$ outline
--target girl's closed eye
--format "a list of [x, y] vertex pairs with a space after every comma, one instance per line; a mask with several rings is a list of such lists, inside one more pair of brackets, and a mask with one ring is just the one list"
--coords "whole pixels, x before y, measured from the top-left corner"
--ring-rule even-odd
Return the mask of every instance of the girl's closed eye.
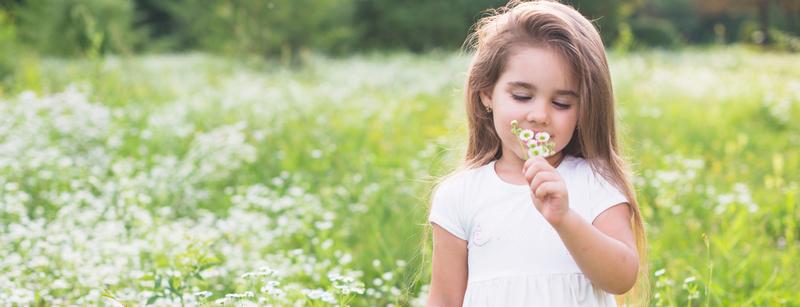
[[553, 101], [553, 104], [558, 108], [564, 110], [568, 109], [572, 106], [571, 105], [566, 103], [555, 101]]
[[516, 94], [513, 94], [511, 95], [514, 100], [521, 101], [526, 101], [531, 99], [533, 97], [529, 96]]
[[[511, 94], [512, 98], [515, 100], [522, 102], [530, 100], [533, 97], [529, 96], [522, 95], [516, 94]], [[556, 108], [564, 110], [568, 109], [572, 106], [569, 104], [564, 102], [554, 101], [552, 103], [554, 104]]]

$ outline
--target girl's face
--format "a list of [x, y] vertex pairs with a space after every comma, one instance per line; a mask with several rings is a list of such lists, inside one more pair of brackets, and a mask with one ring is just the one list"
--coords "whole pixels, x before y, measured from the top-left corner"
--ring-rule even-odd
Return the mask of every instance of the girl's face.
[[511, 131], [511, 120], [518, 120], [520, 128], [533, 130], [537, 133], [543, 131], [548, 132], [555, 143], [554, 157], [560, 157], [560, 152], [569, 142], [575, 130], [578, 116], [578, 94], [577, 83], [570, 70], [567, 62], [561, 55], [547, 48], [537, 47], [525, 47], [515, 52], [509, 57], [505, 70], [500, 76], [491, 93], [480, 93], [483, 104], [492, 108], [494, 126], [501, 140], [504, 158], [514, 156], [524, 160], [525, 154], [519, 140]]

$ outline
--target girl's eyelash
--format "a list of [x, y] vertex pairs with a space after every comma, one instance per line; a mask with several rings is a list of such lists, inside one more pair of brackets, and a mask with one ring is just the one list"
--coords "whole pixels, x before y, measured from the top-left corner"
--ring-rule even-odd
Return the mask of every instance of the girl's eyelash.
[[524, 96], [520, 96], [512, 94], [512, 98], [516, 100], [521, 101], [529, 100], [532, 97]]
[[[558, 102], [557, 101], [553, 101], [553, 103], [557, 108], [562, 109], [567, 109], [571, 107], [571, 105]], [[533, 97], [525, 96], [520, 96], [512, 94], [512, 98], [518, 101], [526, 101], [532, 98]]]
[[561, 109], [567, 109], [571, 106], [568, 104], [560, 103], [555, 101], [553, 102], [556, 106], [557, 107]]

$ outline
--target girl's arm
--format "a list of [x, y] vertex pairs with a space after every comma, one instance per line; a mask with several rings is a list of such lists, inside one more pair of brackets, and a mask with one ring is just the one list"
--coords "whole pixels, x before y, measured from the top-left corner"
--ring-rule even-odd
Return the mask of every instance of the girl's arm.
[[426, 306], [433, 307], [439, 307], [462, 306], [464, 296], [467, 284], [467, 242], [455, 236], [433, 222], [433, 241], [432, 278], [429, 296]]
[[630, 290], [636, 282], [639, 262], [635, 241], [630, 222], [631, 213], [626, 203], [612, 207], [600, 214], [592, 225], [571, 209], [560, 222], [553, 225], [567, 248], [581, 270], [595, 285], [610, 293], [620, 295]]
[[569, 208], [566, 184], [560, 174], [542, 157], [533, 157], [525, 162], [523, 170], [526, 180], [530, 183], [532, 200], [537, 209], [542, 215], [556, 230], [580, 269], [593, 284], [606, 291], [615, 294], [623, 294], [632, 288], [636, 281], [639, 264], [635, 241], [630, 222], [631, 214], [626, 203], [614, 206], [601, 213], [592, 224], [580, 217], [578, 213]]

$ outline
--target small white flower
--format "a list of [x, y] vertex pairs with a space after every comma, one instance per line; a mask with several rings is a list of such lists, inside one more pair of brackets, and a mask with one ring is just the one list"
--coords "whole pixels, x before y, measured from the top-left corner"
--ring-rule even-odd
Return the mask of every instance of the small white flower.
[[551, 139], [549, 133], [545, 132], [540, 132], [535, 135], [535, 139], [540, 142], [545, 142]]
[[519, 137], [521, 140], [526, 142], [534, 138], [534, 134], [535, 135], [533, 131], [528, 129], [525, 129], [520, 132]]
[[656, 271], [654, 274], [656, 277], [663, 275], [666, 271], [666, 270], [662, 268], [662, 269]]
[[532, 148], [530, 148], [529, 152], [529, 156], [533, 157], [538, 156], [543, 156], [545, 152], [545, 150], [541, 145], [537, 145]]
[[327, 239], [327, 240], [321, 243], [320, 246], [322, 249], [326, 249], [330, 248], [333, 244], [333, 241], [331, 239]]

